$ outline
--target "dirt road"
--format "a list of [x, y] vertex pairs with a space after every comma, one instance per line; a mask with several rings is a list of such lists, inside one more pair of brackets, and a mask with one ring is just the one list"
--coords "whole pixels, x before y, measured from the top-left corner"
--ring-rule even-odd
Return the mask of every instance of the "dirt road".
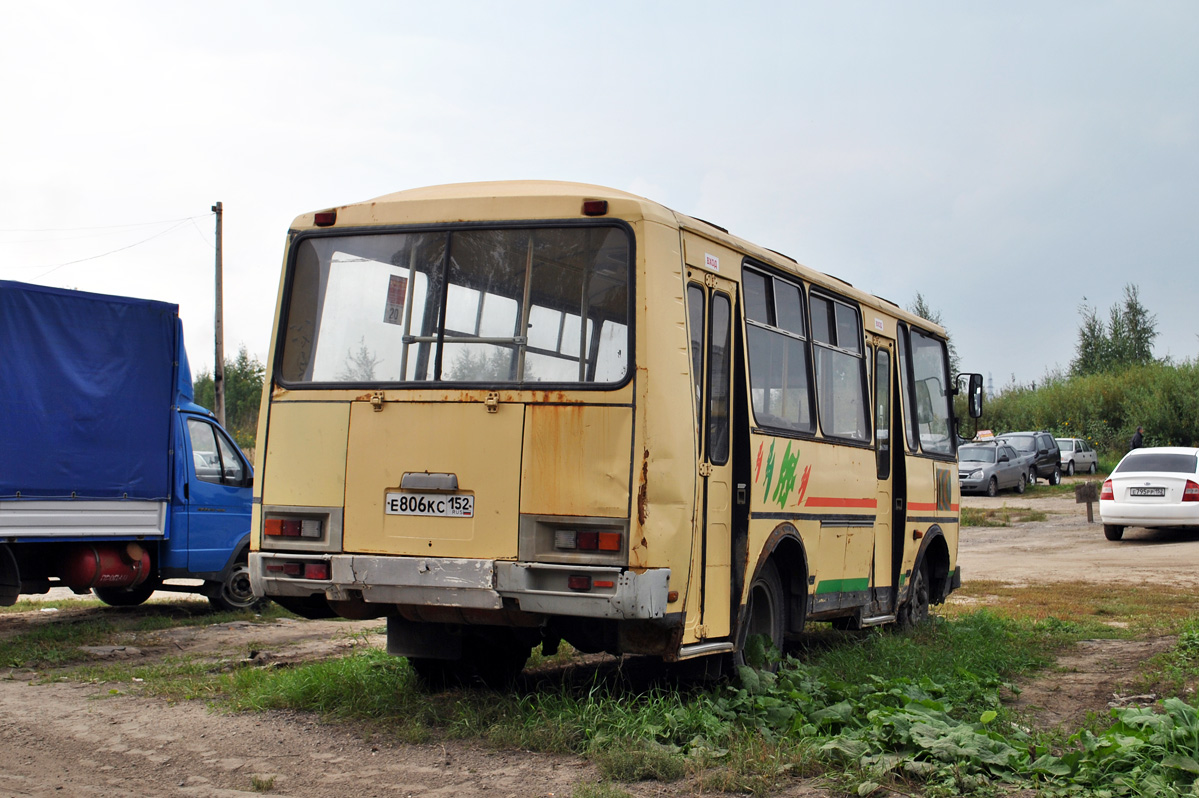
[[996, 498], [965, 496], [963, 506], [984, 508], [1027, 507], [1047, 512], [1046, 521], [1003, 527], [969, 527], [964, 530], [959, 545], [959, 561], [964, 579], [996, 580], [1018, 585], [1033, 583], [1076, 581], [1118, 584], [1167, 582], [1172, 585], [1199, 586], [1199, 531], [1159, 531], [1129, 527], [1121, 541], [1113, 542], [1105, 539], [1097, 505], [1094, 509], [1095, 523], [1087, 524], [1085, 505], [1076, 504], [1073, 496], [1029, 499], [1016, 494], [1002, 494]]
[[[307, 714], [282, 712], [220, 714], [199, 701], [175, 703], [139, 696], [137, 684], [31, 683], [35, 673], [0, 670], [0, 797], [41, 798], [48, 796], [246, 796], [270, 783], [270, 794], [327, 798], [350, 796], [569, 796], [579, 783], [599, 779], [595, 768], [580, 758], [488, 749], [480, 744], [401, 745], [342, 726], [326, 724]], [[1000, 528], [970, 527], [963, 534], [959, 552], [964, 579], [994, 579], [1016, 584], [1074, 580], [1110, 583], [1169, 581], [1174, 584], [1199, 585], [1199, 534], [1129, 530], [1120, 543], [1106, 541], [1100, 524], [1086, 524], [1085, 508], [1068, 497], [1047, 499], [1005, 495], [995, 499], [966, 498], [965, 506], [1032, 506], [1050, 513], [1045, 521]], [[95, 655], [150, 660], [166, 655], [238, 658], [253, 648], [264, 661], [288, 662], [323, 657], [361, 645], [382, 645], [379, 621], [348, 623], [287, 621], [267, 625], [235, 624], [170, 630]], [[1088, 708], [1102, 710], [1122, 675], [1169, 641], [1140, 641], [1129, 645], [1105, 642], [1081, 647], [1064, 671], [1026, 689], [1024, 699], [1060, 710], [1054, 718], [1069, 722]], [[52, 613], [0, 613], [0, 644], [14, 629], [57, 621]], [[692, 795], [697, 785], [648, 783], [621, 786], [634, 796]], [[809, 785], [796, 784], [786, 796], [823, 795]], [[60, 612], [102, 616], [106, 609], [68, 608]]]

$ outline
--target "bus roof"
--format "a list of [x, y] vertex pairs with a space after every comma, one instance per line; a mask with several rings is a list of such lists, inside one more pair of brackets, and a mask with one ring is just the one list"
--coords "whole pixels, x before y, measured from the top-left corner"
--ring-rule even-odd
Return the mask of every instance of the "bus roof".
[[[674, 226], [711, 238], [748, 254], [757, 260], [797, 275], [810, 283], [822, 286], [907, 322], [944, 336], [943, 328], [904, 309], [893, 302], [856, 288], [844, 280], [808, 267], [790, 257], [740, 238], [713, 223], [674, 211], [652, 200], [613, 188], [576, 182], [541, 180], [513, 180], [448, 184], [409, 189], [334, 208], [339, 226], [367, 226], [383, 224], [403, 224], [482, 219], [537, 218], [511, 212], [514, 201], [529, 208], [560, 204], [564, 200], [572, 200], [572, 216], [580, 213], [575, 202], [585, 199], [606, 200], [612, 205], [611, 214], [623, 219], [642, 220]], [[315, 211], [296, 217], [293, 230], [312, 229], [315, 225]], [[463, 214], [463, 203], [471, 206], [469, 215]]]

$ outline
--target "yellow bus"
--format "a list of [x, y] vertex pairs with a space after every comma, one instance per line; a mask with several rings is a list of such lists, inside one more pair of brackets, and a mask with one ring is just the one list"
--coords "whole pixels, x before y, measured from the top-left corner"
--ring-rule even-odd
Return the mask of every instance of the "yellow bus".
[[407, 657], [422, 678], [503, 681], [519, 673], [535, 645], [551, 653], [562, 640], [581, 651], [654, 655], [671, 662], [710, 655], [744, 659], [747, 641], [762, 636], [780, 650], [812, 620], [850, 628], [920, 621], [959, 584], [955, 395], [964, 377], [971, 416], [981, 411], [981, 375], [950, 375], [944, 330], [893, 304], [707, 223], [622, 191], [574, 183], [519, 181], [426, 187], [298, 216], [289, 232], [258, 432], [251, 572], [254, 591], [306, 617], [387, 618], [389, 652]]

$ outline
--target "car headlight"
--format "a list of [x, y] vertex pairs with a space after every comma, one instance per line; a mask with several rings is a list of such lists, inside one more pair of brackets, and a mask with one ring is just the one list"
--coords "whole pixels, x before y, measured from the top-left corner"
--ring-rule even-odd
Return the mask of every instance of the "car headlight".
[[978, 477], [979, 471], [977, 470], [972, 470], [970, 471], [962, 472], [961, 477], [971, 479]]

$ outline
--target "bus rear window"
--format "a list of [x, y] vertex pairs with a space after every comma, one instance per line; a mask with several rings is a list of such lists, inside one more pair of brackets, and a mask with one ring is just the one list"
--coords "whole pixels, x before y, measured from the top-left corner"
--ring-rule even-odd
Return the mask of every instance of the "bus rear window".
[[281, 379], [288, 384], [443, 382], [468, 383], [622, 383], [629, 369], [630, 242], [624, 228], [612, 226], [562, 227], [420, 231], [304, 238], [296, 245], [280, 358]]

